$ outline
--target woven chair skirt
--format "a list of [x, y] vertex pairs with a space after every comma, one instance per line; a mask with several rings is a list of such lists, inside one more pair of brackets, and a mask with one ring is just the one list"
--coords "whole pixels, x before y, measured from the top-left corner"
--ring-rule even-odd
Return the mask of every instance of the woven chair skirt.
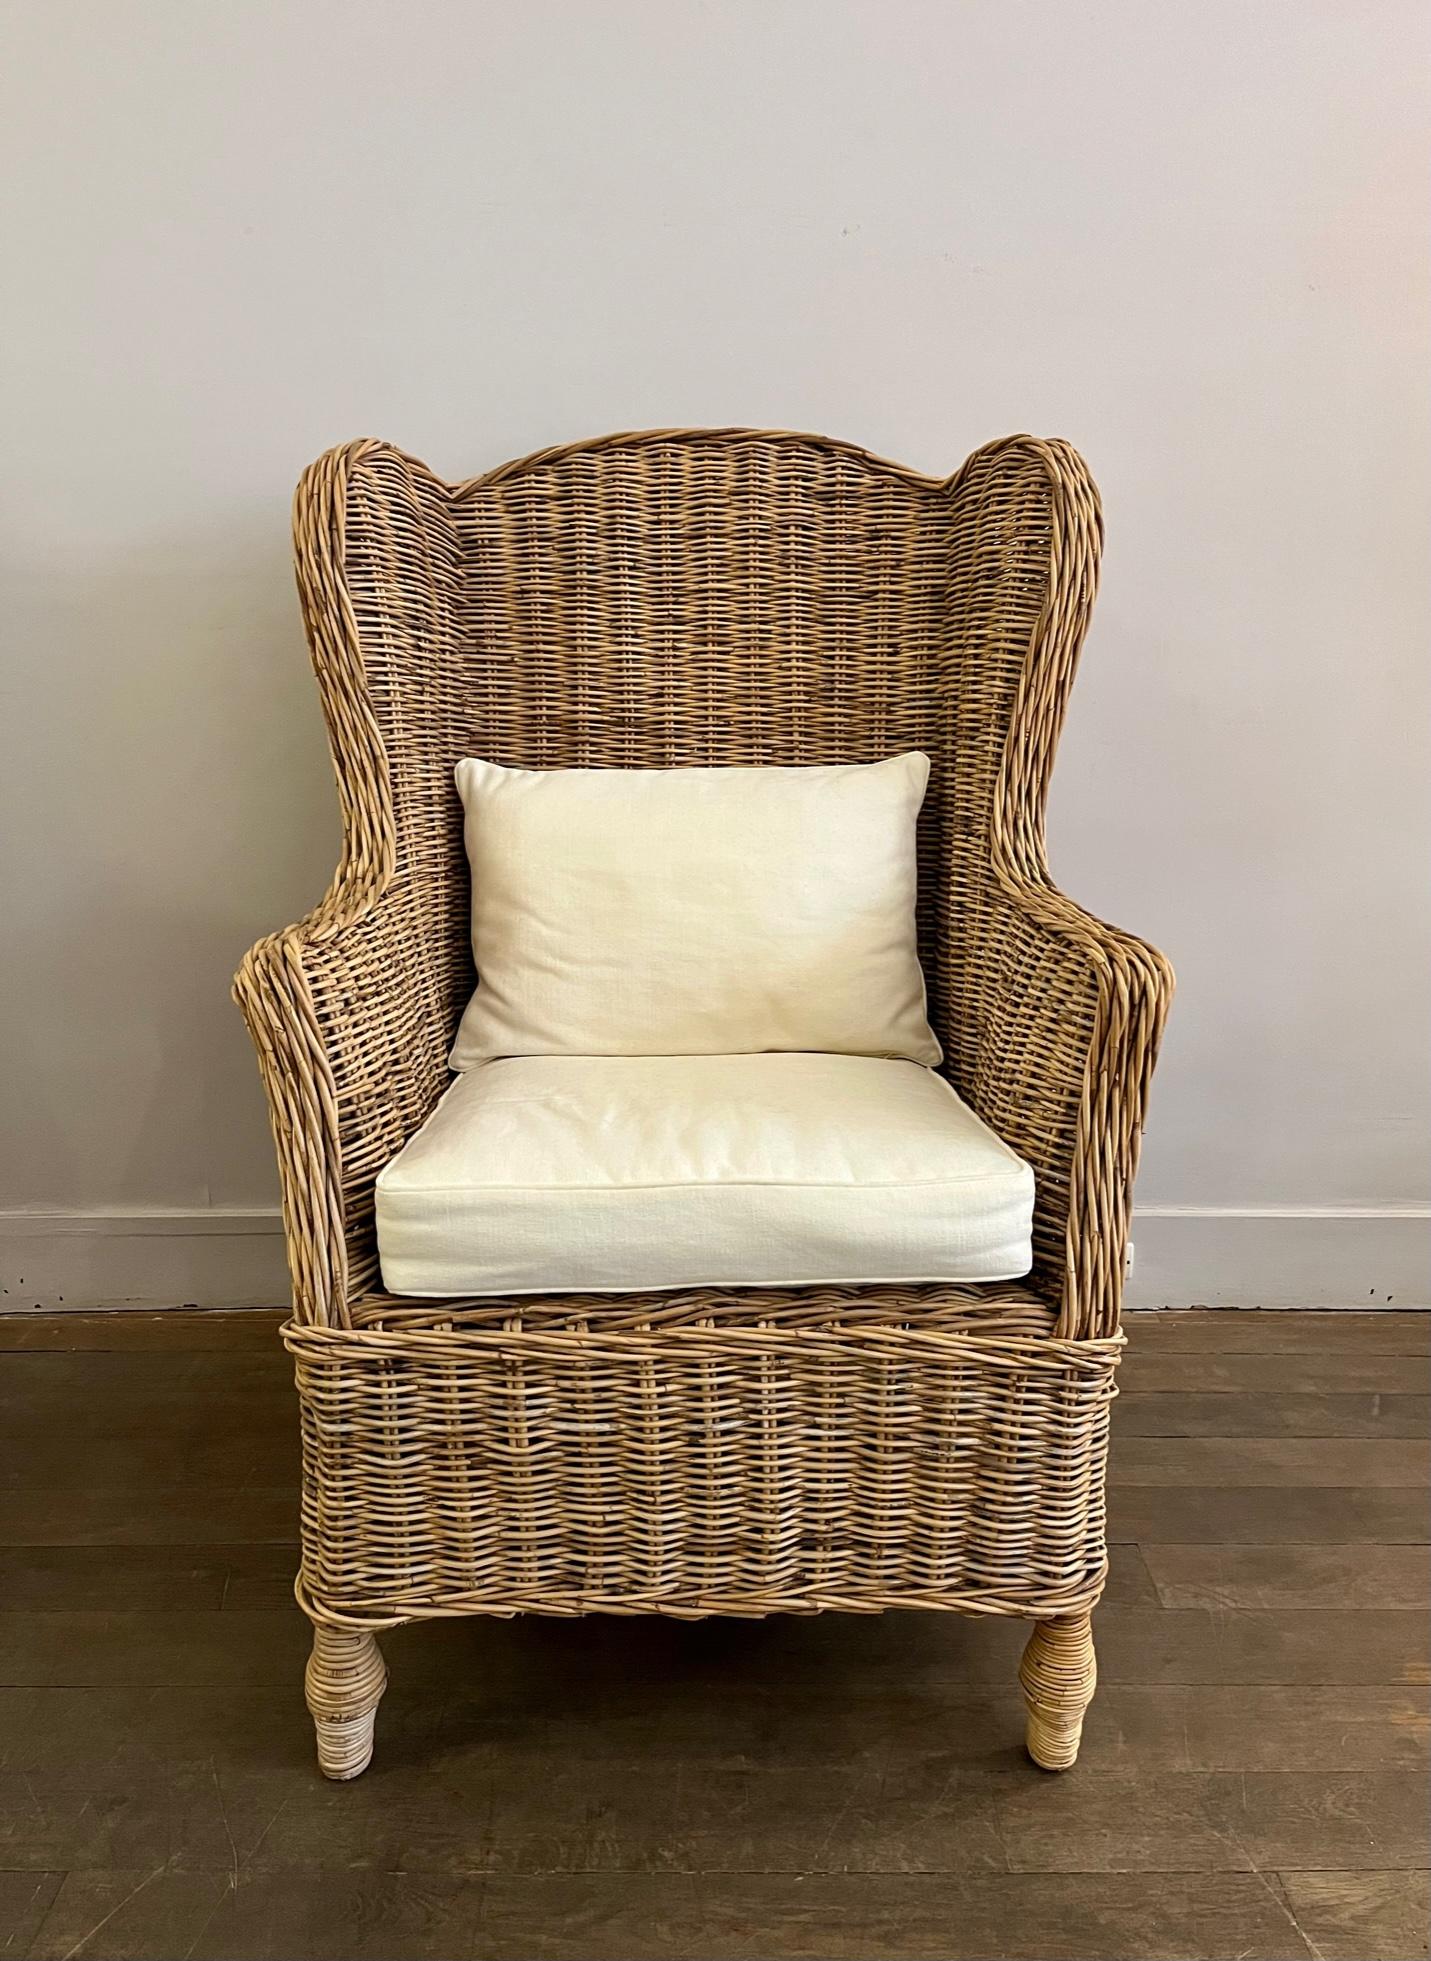
[[895, 1322], [796, 1328], [727, 1318], [717, 1323], [617, 1328], [475, 1326], [287, 1330], [302, 1408], [304, 1470], [302, 1602], [317, 1621], [373, 1627], [452, 1613], [656, 1613], [684, 1617], [909, 1607], [1040, 1616], [1073, 1612], [1096, 1601], [1106, 1570], [1103, 1481], [1119, 1339], [1073, 1342], [1025, 1332], [952, 1332]]

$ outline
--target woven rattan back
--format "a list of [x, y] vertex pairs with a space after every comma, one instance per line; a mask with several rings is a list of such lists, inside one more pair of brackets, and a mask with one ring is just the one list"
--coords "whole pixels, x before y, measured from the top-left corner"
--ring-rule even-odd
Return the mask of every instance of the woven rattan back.
[[[991, 876], [996, 786], [1031, 640], [1050, 587], [1053, 490], [1044, 445], [1005, 445], [975, 457], [956, 480], [940, 483], [823, 439], [761, 432], [695, 431], [624, 437], [539, 455], [449, 490], [411, 459], [376, 444], [354, 457], [347, 485], [345, 552], [377, 731], [336, 722], [340, 778], [351, 778], [355, 749], [379, 735], [389, 772], [394, 869], [427, 888], [429, 921], [458, 919], [448, 1014], [457, 1013], [472, 982], [465, 949], [466, 877], [451, 766], [464, 754], [527, 767], [859, 762], [922, 747], [934, 765], [921, 830], [922, 949], [936, 1018], [949, 1040], [956, 1079], [970, 1067], [978, 1010], [958, 984], [977, 948], [982, 889]], [[991, 502], [983, 477], [1001, 477], [1005, 494]]]

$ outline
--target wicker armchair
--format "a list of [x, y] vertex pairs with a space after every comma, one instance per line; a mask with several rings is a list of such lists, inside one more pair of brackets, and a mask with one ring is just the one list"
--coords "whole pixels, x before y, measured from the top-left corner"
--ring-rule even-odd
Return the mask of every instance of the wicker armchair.
[[[1089, 1617], [1106, 1577], [1103, 1488], [1130, 1199], [1149, 1079], [1172, 984], [1160, 954], [1081, 911], [1050, 884], [1042, 845], [1047, 779], [1098, 577], [1098, 493], [1067, 444], [1016, 436], [979, 450], [951, 478], [935, 481], [836, 441], [776, 431], [682, 430], [618, 436], [542, 452], [454, 486], [388, 445], [363, 440], [328, 453], [304, 475], [295, 506], [297, 578], [333, 748], [346, 842], [332, 890], [305, 921], [256, 945], [235, 982], [269, 1097], [282, 1182], [304, 1462], [300, 1601], [315, 1626], [306, 1686], [324, 1772], [348, 1778], [367, 1765], [385, 1675], [374, 1632], [414, 1619], [476, 1612], [742, 1614], [912, 1607], [1031, 1617], [1022, 1671], [1032, 1757], [1050, 1770], [1072, 1764], [1096, 1674]], [[448, 1081], [445, 1053], [472, 986], [468, 881], [452, 764], [466, 754], [524, 767], [861, 762], [914, 748], [934, 764], [920, 827], [920, 936], [932, 1017], [955, 1088], [1036, 1170], [1035, 1265], [1025, 1282], [422, 1302], [383, 1293], [375, 1253], [373, 1180], [425, 1120]]]

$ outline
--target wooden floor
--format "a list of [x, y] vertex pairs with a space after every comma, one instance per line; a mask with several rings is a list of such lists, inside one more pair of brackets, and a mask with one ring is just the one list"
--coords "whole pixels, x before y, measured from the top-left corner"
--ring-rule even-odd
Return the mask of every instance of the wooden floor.
[[394, 1632], [374, 1769], [352, 1786], [318, 1778], [299, 1686], [306, 1626], [292, 1605], [295, 1415], [273, 1315], [146, 1315], [0, 1319], [0, 1955], [247, 1961], [674, 1958], [980, 1957], [1390, 1960], [1426, 1954], [1427, 1638], [1427, 1321], [1411, 1315], [1218, 1314], [1137, 1318], [1115, 1418], [1111, 1585], [1095, 1621], [1102, 1677], [1077, 1770], [1054, 1779], [1027, 1764], [1015, 1672], [1022, 1626], [915, 1614], [683, 1626], [652, 1621], [449, 1623]]

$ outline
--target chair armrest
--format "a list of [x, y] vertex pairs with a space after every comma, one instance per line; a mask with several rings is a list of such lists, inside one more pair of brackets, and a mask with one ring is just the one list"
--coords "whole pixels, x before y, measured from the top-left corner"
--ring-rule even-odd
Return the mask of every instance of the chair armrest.
[[1059, 1305], [1058, 1335], [1072, 1340], [1116, 1334], [1120, 1314], [1131, 1200], [1149, 1084], [1173, 987], [1172, 969], [1157, 949], [1085, 912], [1044, 878], [1022, 878], [1002, 869], [987, 928], [983, 1005], [970, 1098], [978, 1113], [1032, 1164], [1035, 1172], [1034, 1274]]
[[259, 941], [243, 961], [233, 988], [257, 1049], [277, 1151], [296, 1320], [319, 1326], [347, 1326], [349, 1302], [373, 1287], [379, 1271], [372, 1208], [375, 1176], [424, 1121], [450, 1080], [446, 1060], [452, 1018], [423, 938], [395, 887], [364, 899], [342, 888], [342, 877], [327, 900], [303, 922]]

